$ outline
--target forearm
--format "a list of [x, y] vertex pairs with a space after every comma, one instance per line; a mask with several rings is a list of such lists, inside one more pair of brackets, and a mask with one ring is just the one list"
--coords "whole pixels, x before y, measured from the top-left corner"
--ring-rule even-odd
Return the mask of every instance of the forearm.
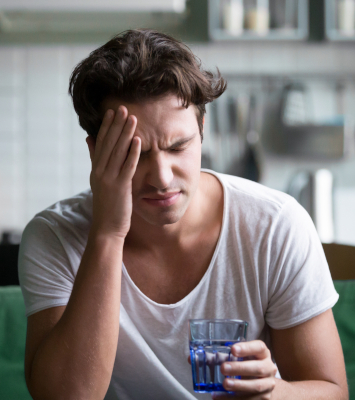
[[29, 385], [31, 392], [35, 399], [49, 398], [82, 399], [96, 399], [103, 398], [107, 390], [111, 377], [117, 346], [119, 327], [119, 315], [121, 284], [121, 275], [123, 240], [109, 237], [104, 237], [91, 233], [75, 281], [69, 302], [60, 320], [40, 346], [37, 351], [30, 370]]
[[333, 383], [324, 381], [308, 381], [290, 382], [280, 379], [276, 379], [276, 385], [272, 393], [272, 400], [310, 400], [308, 399], [317, 400], [349, 400], [348, 390]]

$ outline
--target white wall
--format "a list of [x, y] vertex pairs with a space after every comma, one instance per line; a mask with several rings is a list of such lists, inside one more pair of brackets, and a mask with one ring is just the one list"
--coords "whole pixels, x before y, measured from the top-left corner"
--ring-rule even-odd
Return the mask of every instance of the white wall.
[[67, 91], [69, 76], [74, 65], [92, 49], [83, 47], [68, 48], [64, 47], [2, 47], [0, 51], [0, 231], [10, 228], [22, 229], [34, 214], [61, 198], [69, 196], [87, 187], [90, 165], [85, 140], [86, 135], [78, 125]]

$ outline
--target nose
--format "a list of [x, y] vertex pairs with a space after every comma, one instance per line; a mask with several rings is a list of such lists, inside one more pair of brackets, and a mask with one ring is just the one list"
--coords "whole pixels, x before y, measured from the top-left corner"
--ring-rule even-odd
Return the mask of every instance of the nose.
[[147, 183], [152, 186], [159, 190], [168, 189], [170, 185], [173, 180], [174, 175], [173, 174], [172, 165], [168, 155], [164, 151], [160, 151], [156, 154], [152, 154], [150, 158], [148, 174], [147, 175]]

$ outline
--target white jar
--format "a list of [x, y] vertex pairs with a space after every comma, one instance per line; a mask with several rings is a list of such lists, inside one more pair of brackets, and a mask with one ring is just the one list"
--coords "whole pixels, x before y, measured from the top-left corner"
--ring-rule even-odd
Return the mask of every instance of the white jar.
[[244, 18], [244, 13], [243, 0], [230, 0], [225, 2], [223, 10], [223, 27], [228, 33], [237, 36], [243, 33]]
[[270, 18], [269, 11], [269, 0], [256, 0], [256, 7], [250, 10], [246, 16], [246, 25], [249, 30], [251, 30], [260, 35], [266, 35], [269, 30], [269, 22]]
[[339, 30], [341, 34], [349, 36], [354, 35], [355, 31], [355, 0], [338, 0], [338, 22]]

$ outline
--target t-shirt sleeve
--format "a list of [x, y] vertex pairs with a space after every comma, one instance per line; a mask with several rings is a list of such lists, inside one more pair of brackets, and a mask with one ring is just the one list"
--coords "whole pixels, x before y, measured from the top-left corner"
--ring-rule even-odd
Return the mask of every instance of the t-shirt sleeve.
[[300, 324], [320, 314], [333, 306], [337, 301], [339, 296], [335, 290], [323, 249], [318, 235], [312, 220], [306, 210], [297, 203], [294, 199], [290, 199], [283, 207], [274, 226], [269, 243], [269, 262], [268, 296], [269, 300], [265, 318], [269, 326], [275, 329], [284, 329]]
[[64, 305], [68, 303], [74, 282], [75, 277], [70, 266], [69, 260], [55, 226], [43, 218], [36, 216], [26, 227], [23, 234], [20, 247], [18, 269], [19, 267], [19, 278], [25, 304], [27, 316], [47, 308]]

